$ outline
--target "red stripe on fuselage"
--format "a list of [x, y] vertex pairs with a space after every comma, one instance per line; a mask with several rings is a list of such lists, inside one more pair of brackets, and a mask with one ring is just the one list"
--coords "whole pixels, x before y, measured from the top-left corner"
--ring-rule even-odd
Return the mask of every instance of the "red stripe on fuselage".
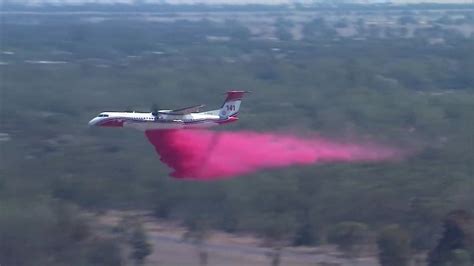
[[[103, 127], [123, 127], [124, 122], [126, 122], [126, 120], [130, 122], [147, 123], [164, 123], [166, 124], [171, 123], [175, 123], [179, 124], [178, 122], [172, 121], [148, 121], [132, 119], [118, 118], [110, 118], [99, 122], [98, 126]], [[234, 122], [238, 120], [238, 118], [233, 116], [231, 116], [224, 120], [205, 119], [196, 121], [185, 121], [181, 123], [185, 125], [193, 124], [197, 124], [209, 122], [213, 122], [219, 124], [224, 124]]]
[[230, 116], [232, 117], [229, 117], [225, 120], [221, 120], [215, 121], [219, 124], [224, 124], [234, 122], [238, 120], [240, 118], [236, 117]]
[[111, 118], [113, 119], [108, 119], [104, 121], [100, 122], [99, 126], [104, 127], [123, 127], [123, 124], [125, 122], [121, 119], [117, 119]]

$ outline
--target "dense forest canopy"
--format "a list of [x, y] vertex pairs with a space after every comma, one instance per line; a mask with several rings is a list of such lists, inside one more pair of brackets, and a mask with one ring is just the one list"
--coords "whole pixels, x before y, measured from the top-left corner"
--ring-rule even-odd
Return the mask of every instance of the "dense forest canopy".
[[[152, 210], [157, 217], [179, 221], [190, 227], [201, 226], [235, 232], [251, 232], [270, 239], [283, 239], [290, 245], [316, 245], [341, 239], [333, 226], [341, 223], [340, 230], [383, 231], [380, 244], [396, 235], [406, 236], [413, 252], [433, 249], [440, 235], [443, 216], [455, 209], [473, 211], [474, 131], [474, 32], [464, 30], [473, 27], [474, 17], [471, 9], [464, 7], [433, 12], [420, 6], [415, 16], [412, 9], [390, 13], [373, 9], [323, 10], [301, 22], [270, 12], [271, 25], [245, 22], [242, 18], [187, 17], [186, 13], [177, 14], [127, 15], [74, 14], [70, 15], [2, 14], [0, 72], [1, 112], [0, 243], [14, 250], [5, 254], [0, 246], [0, 260], [15, 265], [33, 265], [27, 260], [16, 260], [24, 242], [9, 242], [26, 227], [38, 222], [44, 228], [21, 233], [21, 237], [34, 239], [54, 235], [51, 245], [33, 244], [35, 265], [63, 265], [68, 253], [82, 254], [82, 263], [116, 264], [118, 248], [106, 240], [90, 245], [89, 222], [75, 217], [77, 208], [98, 211], [112, 208]], [[410, 150], [410, 156], [401, 161], [373, 164], [327, 164], [270, 170], [219, 182], [197, 182], [172, 179], [141, 131], [87, 128], [87, 121], [103, 110], [149, 110], [153, 103], [165, 109], [203, 103], [219, 106], [222, 92], [232, 88], [251, 90], [253, 94], [243, 103], [240, 122], [216, 130], [247, 130], [318, 134], [341, 140], [373, 141]], [[104, 249], [110, 254], [110, 261], [98, 262], [97, 251]], [[74, 243], [58, 251], [54, 246], [61, 242]], [[58, 232], [52, 226], [59, 223], [66, 231]], [[46, 260], [45, 254], [53, 254], [54, 261]]]

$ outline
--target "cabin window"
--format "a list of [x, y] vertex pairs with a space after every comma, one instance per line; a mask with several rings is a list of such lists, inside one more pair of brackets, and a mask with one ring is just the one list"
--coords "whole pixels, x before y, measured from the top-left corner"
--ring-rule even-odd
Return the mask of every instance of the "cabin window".
[[109, 117], [109, 115], [105, 114], [101, 114], [97, 117]]

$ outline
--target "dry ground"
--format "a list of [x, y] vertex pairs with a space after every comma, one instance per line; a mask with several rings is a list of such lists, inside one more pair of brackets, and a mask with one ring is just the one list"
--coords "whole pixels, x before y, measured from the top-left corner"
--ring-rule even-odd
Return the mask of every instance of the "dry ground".
[[[153, 246], [153, 253], [147, 257], [147, 266], [200, 266], [200, 258], [207, 256], [207, 266], [271, 266], [273, 249], [262, 246], [262, 240], [250, 235], [230, 234], [218, 231], [211, 231], [207, 240], [200, 245], [183, 239], [186, 229], [174, 223], [158, 220], [143, 212], [136, 212], [110, 211], [99, 216], [100, 223], [108, 225], [116, 225], [126, 217], [139, 221], [144, 225], [150, 242]], [[332, 265], [374, 266], [378, 264], [375, 256], [371, 255], [352, 259], [344, 257], [334, 246], [323, 246], [321, 247], [300, 247], [296, 248], [288, 247], [282, 249], [280, 266], [301, 266]]]

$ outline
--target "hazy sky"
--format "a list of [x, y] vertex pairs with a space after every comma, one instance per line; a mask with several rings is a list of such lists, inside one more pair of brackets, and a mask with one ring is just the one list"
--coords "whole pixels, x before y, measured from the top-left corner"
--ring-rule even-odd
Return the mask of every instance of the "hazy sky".
[[[141, 2], [156, 3], [185, 4], [199, 3], [216, 4], [247, 4], [251, 3], [258, 4], [277, 4], [300, 3], [327, 2], [333, 1], [335, 0], [140, 0]], [[14, 2], [26, 4], [39, 4], [43, 3], [66, 4], [93, 3], [132, 3], [137, 1], [135, 0], [8, 0], [8, 2]], [[386, 2], [399, 3], [419, 3], [423, 2], [450, 3], [473, 3], [474, 0], [351, 0], [344, 2], [365, 3], [382, 3]], [[0, 5], [3, 1], [5, 0], [0, 0]]]

